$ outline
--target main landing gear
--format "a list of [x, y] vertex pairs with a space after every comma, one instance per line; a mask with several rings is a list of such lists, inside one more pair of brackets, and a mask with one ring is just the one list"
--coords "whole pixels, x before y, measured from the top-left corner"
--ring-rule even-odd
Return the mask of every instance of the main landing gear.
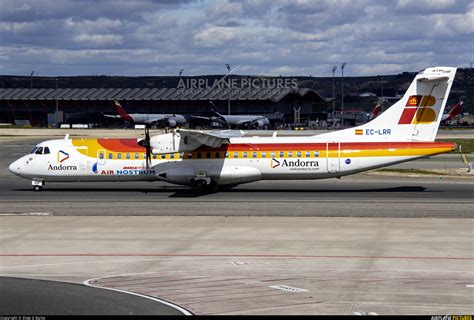
[[33, 191], [39, 192], [37, 191], [42, 191], [42, 188], [45, 183], [42, 181], [38, 180], [34, 180], [32, 181]]

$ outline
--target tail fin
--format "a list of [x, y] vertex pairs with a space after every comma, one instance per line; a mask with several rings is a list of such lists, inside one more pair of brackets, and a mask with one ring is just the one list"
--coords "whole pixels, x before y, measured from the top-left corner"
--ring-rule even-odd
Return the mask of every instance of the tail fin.
[[378, 116], [380, 115], [381, 111], [381, 105], [379, 102], [374, 108], [370, 115], [369, 116], [369, 120], [373, 120], [374, 119]]
[[212, 101], [210, 101], [210, 103], [211, 109], [213, 113], [220, 117], [221, 116], [222, 116], [218, 111], [216, 107]]
[[133, 118], [129, 115], [117, 100], [114, 100], [114, 103], [116, 107], [116, 110], [120, 117], [121, 118], [126, 121], [133, 122], [134, 122]]
[[225, 117], [221, 114], [218, 111], [216, 107], [212, 101], [210, 101], [211, 109], [213, 111], [214, 115], [217, 119], [217, 121], [221, 123], [223, 126], [227, 125], [227, 121]]
[[462, 108], [462, 104], [464, 104], [460, 101], [454, 105], [451, 109], [448, 114], [448, 118], [445, 120], [451, 120], [455, 117], [460, 114]]
[[456, 68], [448, 67], [434, 67], [423, 70], [417, 75], [402, 98], [375, 119], [355, 128], [332, 132], [321, 136], [339, 139], [359, 141], [434, 141], [436, 136], [447, 100], [456, 72]]

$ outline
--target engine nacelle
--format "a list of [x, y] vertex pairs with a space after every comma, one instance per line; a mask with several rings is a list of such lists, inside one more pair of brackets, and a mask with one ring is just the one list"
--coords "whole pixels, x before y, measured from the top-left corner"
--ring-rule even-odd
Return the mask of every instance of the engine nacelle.
[[176, 127], [177, 123], [176, 120], [172, 119], [168, 119], [168, 123], [170, 127]]
[[175, 132], [174, 132], [153, 136], [150, 139], [150, 145], [152, 149], [152, 154], [164, 154], [180, 152], [190, 152], [194, 150], [200, 146], [200, 145], [197, 141], [190, 143], [185, 139], [181, 139], [180, 133]]
[[209, 177], [208, 184], [212, 178], [213, 181], [220, 185], [224, 185], [239, 184], [261, 180], [261, 172], [256, 168], [251, 167], [233, 166], [226, 167], [218, 166], [210, 166], [206, 168], [201, 168], [187, 167], [163, 169], [158, 171], [156, 175], [158, 179], [177, 184], [186, 185], [195, 185], [197, 180], [205, 180]]

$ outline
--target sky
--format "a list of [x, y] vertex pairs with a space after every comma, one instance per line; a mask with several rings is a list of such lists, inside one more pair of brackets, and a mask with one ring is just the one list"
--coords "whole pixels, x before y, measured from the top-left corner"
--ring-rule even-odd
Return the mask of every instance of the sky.
[[89, 0], [70, 1], [66, 0], [0, 0], [0, 75], [30, 75], [33, 71], [40, 76], [88, 75], [141, 76], [179, 75], [181, 69], [184, 76], [196, 76], [206, 74], [225, 74], [227, 70], [225, 64], [229, 64], [234, 74], [332, 77], [332, 67], [337, 65], [336, 76], [341, 76], [341, 64], [345, 62], [344, 76], [360, 76], [394, 74], [406, 71], [413, 72], [435, 65], [467, 67], [473, 62], [474, 42], [474, 2], [467, 0], [294, 0], [245, 0], [241, 1], [223, 0], [137, 0], [133, 1]]

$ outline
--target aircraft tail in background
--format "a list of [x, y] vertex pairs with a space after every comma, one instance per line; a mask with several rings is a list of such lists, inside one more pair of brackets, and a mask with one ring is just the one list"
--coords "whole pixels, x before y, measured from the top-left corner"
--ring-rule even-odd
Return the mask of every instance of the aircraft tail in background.
[[116, 110], [118, 114], [123, 120], [131, 122], [134, 122], [134, 120], [125, 110], [117, 100], [114, 100], [114, 103], [116, 107]]

